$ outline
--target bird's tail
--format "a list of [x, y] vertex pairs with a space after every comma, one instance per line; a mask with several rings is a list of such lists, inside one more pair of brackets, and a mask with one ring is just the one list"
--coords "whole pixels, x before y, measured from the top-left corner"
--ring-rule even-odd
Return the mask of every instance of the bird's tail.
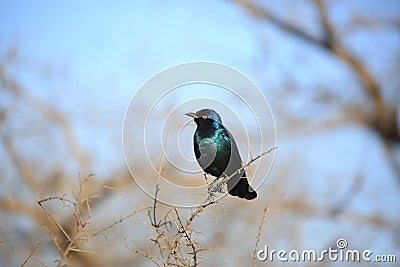
[[255, 199], [257, 197], [257, 193], [256, 192], [251, 186], [248, 182], [245, 172], [244, 172], [241, 178], [237, 181], [237, 179], [232, 179], [228, 180], [227, 184], [229, 192], [230, 195], [237, 196], [240, 198], [243, 198], [249, 200]]

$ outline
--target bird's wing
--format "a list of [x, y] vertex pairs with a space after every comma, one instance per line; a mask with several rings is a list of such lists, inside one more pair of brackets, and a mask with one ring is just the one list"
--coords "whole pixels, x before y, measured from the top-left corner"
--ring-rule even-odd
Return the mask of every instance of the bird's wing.
[[231, 177], [227, 183], [229, 191], [236, 186], [242, 176], [245, 176], [245, 170], [240, 170], [238, 173], [237, 171], [242, 167], [242, 162], [238, 148], [234, 138], [231, 133], [227, 130], [225, 135], [224, 138], [228, 138], [230, 141], [230, 159], [224, 173], [229, 177], [230, 176], [236, 172], [237, 172], [233, 177]]
[[230, 160], [228, 165], [226, 171], [227, 174], [231, 174], [242, 166], [242, 162], [240, 154], [236, 143], [234, 138], [231, 133], [227, 130], [225, 131], [224, 132], [224, 138], [228, 139], [230, 144], [230, 148], [229, 148], [231, 153], [230, 156]]

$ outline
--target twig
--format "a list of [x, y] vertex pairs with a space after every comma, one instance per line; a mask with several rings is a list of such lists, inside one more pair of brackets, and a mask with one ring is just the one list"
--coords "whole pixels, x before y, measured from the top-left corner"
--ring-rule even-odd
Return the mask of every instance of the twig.
[[145, 208], [141, 208], [143, 209], [136, 210], [125, 216], [120, 218], [121, 219], [116, 220], [110, 224], [105, 226], [100, 229], [99, 229], [96, 231], [91, 235], [92, 237], [103, 234], [103, 233], [121, 223], [127, 219], [138, 213], [142, 212], [145, 210], [150, 209], [147, 207]]
[[[44, 201], [42, 200], [39, 201], [36, 202], [40, 205], [40, 206], [46, 213], [50, 218], [57, 226], [61, 231], [67, 239], [69, 242], [71, 239], [70, 237], [65, 230], [58, 221], [53, 215], [43, 204]], [[51, 199], [60, 199], [59, 197], [55, 197]], [[47, 198], [48, 200], [52, 198]], [[44, 200], [46, 200], [45, 198]]]
[[19, 266], [24, 267], [35, 253], [37, 253], [43, 241], [40, 241], [39, 243], [34, 246], [25, 260], [25, 261]]
[[247, 167], [249, 166], [255, 161], [267, 154], [278, 148], [279, 147], [274, 147], [260, 154], [253, 158], [248, 162], [247, 163], [242, 165], [242, 167], [241, 167], [235, 171], [235, 172], [228, 176], [224, 173], [225, 177], [224, 178], [219, 180], [216, 186], [217, 188], [219, 184], [223, 183], [223, 184], [227, 182], [230, 179], [239, 173]]
[[76, 205], [76, 203], [68, 199], [66, 199], [63, 195], [62, 197], [56, 196], [50, 196], [52, 197], [48, 197], [44, 199], [38, 201], [39, 206], [40, 205], [45, 202], [52, 200], [59, 200], [65, 204], [67, 202], [74, 205], [75, 207]]
[[[194, 243], [191, 238], [191, 233], [190, 236], [187, 232], [188, 229], [184, 227], [184, 226], [180, 217], [177, 209], [175, 207], [175, 212], [180, 225], [179, 232], [179, 234], [182, 234], [187, 240], [188, 245], [190, 246], [193, 252], [192, 254], [193, 256], [193, 265], [194, 267], [198, 265], [197, 261], [197, 257], [198, 249], [196, 248]], [[190, 261], [189, 259], [188, 265], [190, 266]]]
[[[187, 221], [184, 227], [184, 229], [189, 229], [190, 226], [195, 218], [207, 207], [212, 204], [216, 203], [217, 202], [213, 200], [214, 197], [213, 192], [210, 192], [207, 197], [199, 207], [195, 210]], [[231, 178], [233, 177], [255, 161], [274, 150], [278, 148], [279, 147], [274, 147], [258, 155], [254, 158], [253, 158], [236, 171], [229, 176], [225, 175], [224, 179], [219, 179], [216, 186], [221, 185], [219, 184], [225, 183]], [[166, 264], [170, 264], [171, 258], [176, 252], [176, 250], [181, 239], [183, 235], [182, 233], [179, 233], [175, 240], [174, 239], [174, 244], [170, 249], [170, 251], [167, 257]]]
[[254, 267], [255, 262], [256, 258], [257, 248], [258, 247], [262, 232], [262, 229], [267, 212], [269, 208], [270, 203], [268, 203], [264, 209], [263, 214], [259, 227], [259, 230], [256, 239], [255, 247], [252, 255], [252, 259], [251, 266]]
[[124, 243], [126, 248], [131, 251], [135, 253], [140, 254], [152, 261], [156, 266], [161, 267], [163, 266], [158, 262], [157, 261], [153, 256], [149, 255], [149, 254], [139, 250], [134, 249], [128, 246], [127, 241], [126, 243], [126, 238], [124, 238]]
[[[170, 221], [166, 221], [166, 217], [167, 217], [169, 212], [165, 215], [163, 224], [161, 221], [157, 221], [156, 216], [156, 210], [158, 193], [160, 190], [159, 185], [159, 181], [156, 186], [152, 211], [152, 216], [150, 210], [148, 211], [148, 215], [152, 226], [156, 228], [160, 228], [161, 226], [165, 226], [167, 229], [168, 223], [171, 227], [171, 223]], [[165, 152], [166, 145], [168, 140], [171, 129], [170, 128], [167, 132], [166, 137], [163, 144], [163, 148], [164, 148], [161, 158], [161, 160], [157, 174], [159, 179], [162, 174], [164, 170]]]
[[48, 235], [52, 241], [53, 243], [56, 247], [60, 254], [62, 254], [63, 250], [61, 249], [60, 245], [57, 240], [57, 236], [54, 235], [48, 228], [48, 227], [41, 222], [41, 226], [45, 231]]
[[42, 266], [47, 267], [47, 266], [44, 262], [39, 259], [36, 259], [36, 261], [42, 265]]
[[[79, 179], [79, 189], [77, 193], [72, 192], [76, 200], [74, 201], [69, 200], [64, 197], [53, 196], [37, 201], [37, 202], [51, 220], [62, 233], [66, 240], [66, 245], [60, 245], [60, 243], [57, 239], [57, 235], [53, 234], [44, 224], [43, 227], [46, 231], [61, 255], [57, 262], [57, 267], [61, 267], [69, 256], [71, 252], [86, 253], [96, 253], [82, 248], [84, 243], [112, 228], [123, 221], [132, 216], [147, 209], [145, 208], [135, 211], [101, 228], [92, 228], [87, 227], [91, 224], [92, 215], [91, 210], [91, 204], [92, 200], [100, 198], [100, 195], [93, 194], [86, 196], [86, 187], [89, 180], [93, 175], [90, 175]], [[64, 205], [65, 203], [72, 204], [75, 228], [66, 230], [53, 214], [46, 206], [45, 203], [52, 200], [61, 201]], [[71, 204], [66, 206], [71, 208]]]
[[[160, 191], [159, 186], [159, 184], [157, 184], [153, 203], [153, 208], [150, 210], [149, 208], [148, 214], [151, 224], [153, 227], [158, 228], [164, 226], [167, 228], [168, 224], [169, 225], [171, 226], [171, 222], [166, 220], [166, 216], [167, 218], [169, 211], [164, 217], [164, 221], [165, 222], [161, 223], [162, 221], [161, 220], [157, 222], [156, 215], [157, 200], [158, 192]], [[152, 209], [152, 213], [151, 215], [151, 211]]]

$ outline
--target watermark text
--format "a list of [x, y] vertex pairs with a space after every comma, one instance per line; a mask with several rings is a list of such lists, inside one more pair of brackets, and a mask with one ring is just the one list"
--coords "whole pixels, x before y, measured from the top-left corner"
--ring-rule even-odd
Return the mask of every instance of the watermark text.
[[397, 260], [396, 255], [392, 254], [384, 255], [376, 255], [370, 250], [365, 250], [361, 251], [356, 249], [347, 249], [348, 244], [346, 239], [342, 238], [339, 238], [336, 243], [338, 249], [330, 247], [327, 249], [322, 250], [318, 252], [314, 250], [304, 250], [300, 251], [295, 249], [289, 251], [285, 250], [279, 250], [271, 249], [266, 245], [261, 249], [257, 251], [257, 258], [261, 261], [267, 261], [274, 262], [272, 261], [289, 262], [287, 261], [296, 262], [322, 262], [327, 260], [335, 262], [337, 261], [346, 262], [358, 262], [362, 261], [367, 262], [396, 262]]

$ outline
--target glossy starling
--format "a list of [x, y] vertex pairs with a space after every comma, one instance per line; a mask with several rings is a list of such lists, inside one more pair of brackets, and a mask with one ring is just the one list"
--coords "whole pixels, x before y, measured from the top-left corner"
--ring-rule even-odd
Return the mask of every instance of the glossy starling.
[[[197, 161], [203, 170], [207, 173], [218, 178], [223, 177], [223, 173], [229, 177], [235, 172], [242, 167], [242, 161], [234, 138], [228, 130], [222, 125], [222, 121], [218, 113], [211, 109], [203, 109], [194, 113], [190, 112], [185, 114], [186, 115], [192, 117], [197, 125], [197, 128], [194, 134], [194, 150]], [[245, 171], [246, 170], [242, 170], [228, 180], [227, 185], [229, 194], [235, 196], [249, 200], [256, 198], [258, 193], [249, 185]]]

